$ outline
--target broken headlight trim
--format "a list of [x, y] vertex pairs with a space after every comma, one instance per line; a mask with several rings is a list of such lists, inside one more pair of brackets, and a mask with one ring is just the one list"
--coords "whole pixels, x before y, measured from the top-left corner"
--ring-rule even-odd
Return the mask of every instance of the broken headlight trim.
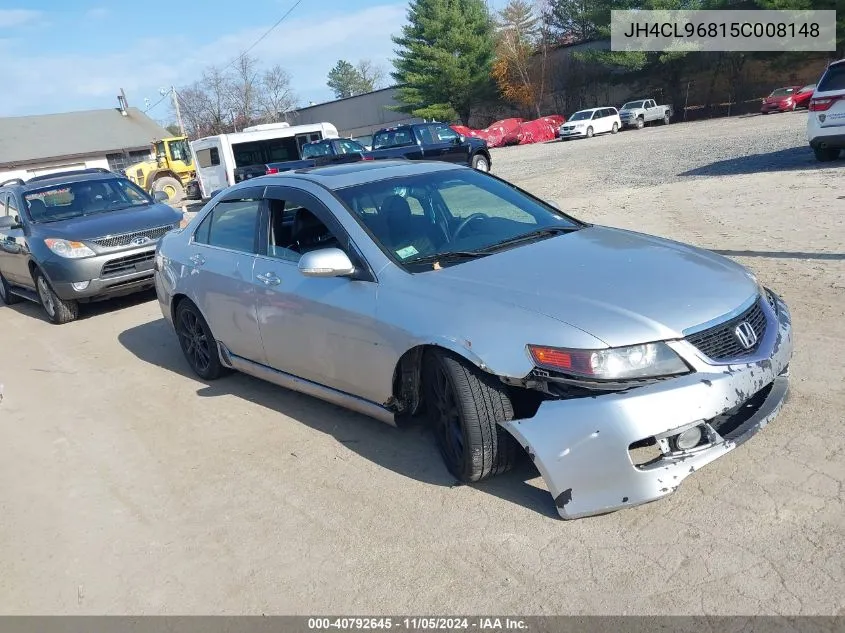
[[607, 380], [612, 381], [669, 376], [690, 373], [690, 368], [664, 341], [630, 346], [595, 350], [557, 348], [528, 344], [528, 351], [536, 366], [567, 375], [597, 381]]

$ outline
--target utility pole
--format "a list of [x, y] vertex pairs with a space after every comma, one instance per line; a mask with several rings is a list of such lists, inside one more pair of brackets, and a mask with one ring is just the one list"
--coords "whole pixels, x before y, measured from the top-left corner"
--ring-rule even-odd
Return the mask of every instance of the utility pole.
[[181, 135], [186, 136], [181, 114], [178, 96], [175, 87], [171, 86], [171, 93], [173, 100], [174, 107]]

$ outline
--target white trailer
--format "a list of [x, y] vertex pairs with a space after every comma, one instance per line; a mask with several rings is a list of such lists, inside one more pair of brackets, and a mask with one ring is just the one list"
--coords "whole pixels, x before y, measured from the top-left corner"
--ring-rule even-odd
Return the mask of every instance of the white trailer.
[[262, 124], [246, 128], [240, 132], [201, 138], [190, 143], [202, 198], [207, 198], [215, 191], [235, 184], [234, 175], [235, 168], [268, 163], [300, 159], [302, 146], [306, 143], [327, 138], [339, 138], [338, 129], [330, 123], [325, 122], [291, 127], [288, 123]]

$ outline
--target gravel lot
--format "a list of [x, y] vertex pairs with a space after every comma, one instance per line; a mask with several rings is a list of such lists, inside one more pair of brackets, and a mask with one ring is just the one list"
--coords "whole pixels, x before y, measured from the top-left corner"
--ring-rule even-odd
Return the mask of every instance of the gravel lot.
[[781, 416], [756, 438], [690, 477], [673, 496], [656, 503], [596, 518], [564, 523], [531, 465], [482, 485], [454, 488], [429, 436], [420, 429], [401, 431], [242, 375], [206, 386], [191, 376], [150, 295], [89, 308], [84, 319], [64, 327], [48, 325], [33, 304], [0, 309], [5, 354], [0, 379], [6, 386], [0, 414], [0, 612], [93, 614], [256, 613], [588, 613], [845, 614], [845, 459], [842, 342], [845, 338], [845, 159], [821, 168], [805, 144], [805, 112], [650, 128], [591, 139], [495, 150], [494, 171], [587, 220], [650, 232], [717, 250], [748, 264], [791, 305], [796, 329], [792, 396]]

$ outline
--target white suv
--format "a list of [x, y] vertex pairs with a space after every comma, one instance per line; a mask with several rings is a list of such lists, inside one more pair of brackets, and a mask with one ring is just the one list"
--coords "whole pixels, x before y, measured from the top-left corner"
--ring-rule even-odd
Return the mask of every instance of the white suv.
[[807, 137], [817, 159], [824, 162], [836, 160], [845, 146], [845, 58], [829, 65], [819, 81], [810, 101], [807, 128]]

